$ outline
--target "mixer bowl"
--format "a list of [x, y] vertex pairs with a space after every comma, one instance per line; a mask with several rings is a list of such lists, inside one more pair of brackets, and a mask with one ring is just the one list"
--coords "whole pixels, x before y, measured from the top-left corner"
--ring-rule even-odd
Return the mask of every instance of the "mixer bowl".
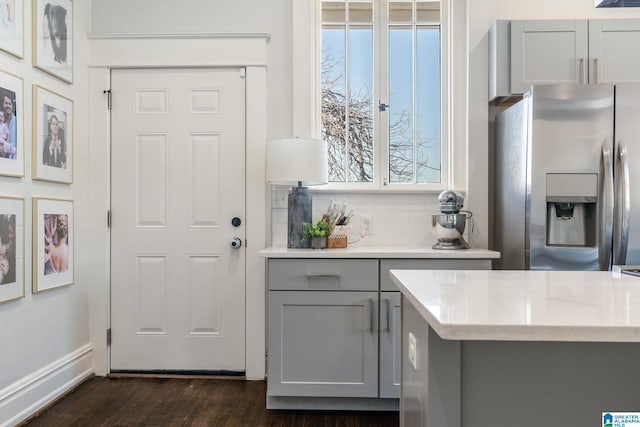
[[465, 228], [467, 216], [465, 213], [460, 214], [436, 214], [432, 215], [432, 235], [441, 241], [451, 241], [460, 239], [463, 235]]

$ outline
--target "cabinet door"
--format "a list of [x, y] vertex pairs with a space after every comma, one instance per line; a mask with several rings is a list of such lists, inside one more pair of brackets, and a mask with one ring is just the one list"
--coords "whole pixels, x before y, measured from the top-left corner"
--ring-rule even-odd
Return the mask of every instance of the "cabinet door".
[[590, 83], [640, 83], [640, 19], [611, 19], [607, 20], [589, 20], [589, 77]]
[[401, 300], [401, 296], [400, 292], [381, 292], [380, 295], [380, 363], [380, 398], [400, 398], [401, 367], [401, 313], [400, 308]]
[[377, 320], [378, 292], [357, 292], [269, 291], [268, 349], [268, 394], [274, 396], [323, 396], [346, 397], [378, 397], [378, 343]]
[[511, 21], [511, 93], [515, 94], [527, 92], [532, 84], [567, 83], [587, 83], [588, 25], [586, 20], [541, 20], [539, 21]]

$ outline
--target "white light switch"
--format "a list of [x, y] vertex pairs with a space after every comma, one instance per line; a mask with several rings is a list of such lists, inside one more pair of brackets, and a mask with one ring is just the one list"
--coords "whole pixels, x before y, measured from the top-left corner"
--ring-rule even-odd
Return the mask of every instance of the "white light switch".
[[408, 358], [410, 363], [412, 367], [416, 370], [419, 368], [417, 366], [418, 362], [417, 356], [418, 358], [417, 349], [417, 342], [415, 336], [410, 331], [408, 338]]

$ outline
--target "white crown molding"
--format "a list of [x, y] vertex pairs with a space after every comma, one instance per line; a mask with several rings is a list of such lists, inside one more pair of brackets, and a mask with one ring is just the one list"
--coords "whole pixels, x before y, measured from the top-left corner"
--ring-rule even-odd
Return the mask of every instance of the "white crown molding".
[[264, 39], [268, 41], [271, 40], [271, 33], [90, 33], [86, 36], [91, 40], [110, 40], [133, 39]]
[[86, 36], [91, 40], [107, 40], [130, 39], [248, 39], [264, 39], [268, 42], [271, 38], [271, 33], [225, 33], [194, 32], [192, 33], [90, 33]]
[[109, 68], [136, 67], [230, 67], [267, 66], [267, 47], [269, 39], [265, 34], [260, 35], [248, 33], [208, 33], [154, 34], [130, 34], [119, 33], [115, 34], [90, 35], [90, 52], [89, 67], [105, 67]]

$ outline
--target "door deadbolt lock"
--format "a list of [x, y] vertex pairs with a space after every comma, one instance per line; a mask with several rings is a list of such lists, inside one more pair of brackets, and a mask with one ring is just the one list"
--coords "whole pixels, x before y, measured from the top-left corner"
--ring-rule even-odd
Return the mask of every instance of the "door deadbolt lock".
[[231, 242], [231, 247], [234, 249], [238, 249], [242, 246], [242, 242], [240, 238], [233, 238]]
[[238, 217], [234, 217], [231, 221], [232, 226], [237, 227], [239, 227], [240, 226], [242, 222], [240, 218]]

